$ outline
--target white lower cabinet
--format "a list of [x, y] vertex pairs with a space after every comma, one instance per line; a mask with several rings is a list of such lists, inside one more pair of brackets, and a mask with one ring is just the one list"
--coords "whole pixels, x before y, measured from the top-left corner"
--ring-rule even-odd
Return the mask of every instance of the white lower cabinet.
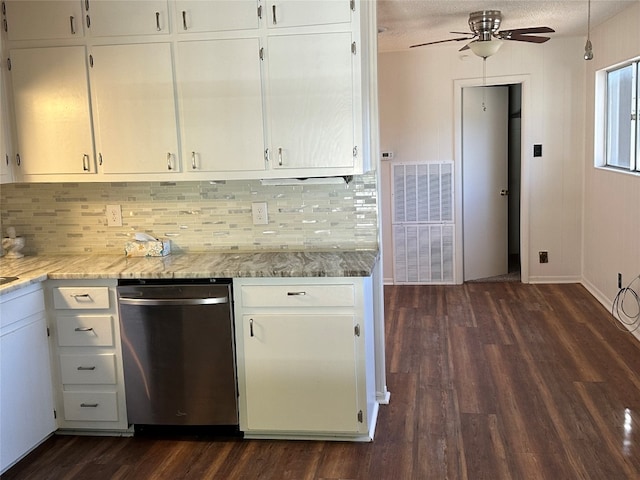
[[0, 299], [0, 475], [50, 435], [56, 428], [52, 395], [51, 372], [43, 292], [40, 284], [35, 284], [4, 295]]
[[114, 280], [49, 280], [47, 284], [47, 294], [49, 303], [53, 373], [58, 425], [61, 429], [88, 431], [125, 431], [128, 427], [124, 387], [120, 338], [115, 285]]
[[371, 299], [370, 278], [356, 278], [311, 279], [305, 278], [270, 278], [266, 279], [234, 279], [236, 335], [238, 355], [238, 375], [240, 398], [240, 428], [248, 438], [314, 438], [372, 440], [377, 410], [374, 391]]

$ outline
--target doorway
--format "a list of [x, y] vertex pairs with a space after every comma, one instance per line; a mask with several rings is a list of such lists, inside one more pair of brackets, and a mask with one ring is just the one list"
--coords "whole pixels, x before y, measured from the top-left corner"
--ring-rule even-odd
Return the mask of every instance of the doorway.
[[461, 95], [462, 222], [463, 240], [462, 245], [463, 281], [491, 281], [520, 280], [520, 243], [521, 151], [522, 85], [518, 83], [484, 87], [472, 86], [462, 88]]

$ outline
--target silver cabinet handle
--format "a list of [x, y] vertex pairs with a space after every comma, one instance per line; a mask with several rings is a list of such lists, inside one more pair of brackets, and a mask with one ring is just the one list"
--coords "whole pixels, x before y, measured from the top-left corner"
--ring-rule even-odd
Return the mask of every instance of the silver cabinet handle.
[[85, 172], [90, 171], [89, 159], [89, 155], [88, 154], [84, 154], [83, 157], [83, 169]]
[[78, 371], [92, 371], [96, 369], [96, 366], [87, 367], [79, 366], [77, 368]]
[[21, 166], [21, 158], [19, 153], [17, 154], [16, 155], [16, 162], [17, 166]]
[[196, 160], [196, 152], [194, 151], [191, 152], [191, 157], [192, 169], [197, 169]]
[[95, 330], [91, 327], [77, 327], [73, 330], [76, 332], [89, 332]]
[[160, 12], [155, 12], [156, 20], [156, 27], [157, 31], [161, 31], [160, 20]]
[[183, 10], [182, 12], [182, 16], [183, 30], [188, 30], [186, 15], [186, 11]]
[[275, 26], [277, 23], [276, 6], [277, 5], [273, 5], [272, 8], [272, 21]]
[[77, 300], [79, 298], [90, 298], [90, 294], [86, 293], [82, 294], [72, 294], [69, 296]]
[[306, 295], [306, 292], [304, 291], [299, 291], [295, 292], [287, 292], [287, 295], [290, 296], [302, 296]]
[[172, 159], [172, 155], [169, 151], [167, 154], [167, 167], [169, 171], [173, 170]]
[[80, 406], [82, 408], [96, 408], [100, 405], [97, 403], [90, 404], [86, 403], [81, 403]]
[[74, 16], [70, 16], [70, 30], [72, 35], [74, 35], [76, 34], [75, 27], [75, 21]]
[[282, 166], [283, 164], [283, 157], [282, 155], [283, 151], [282, 147], [279, 147], [278, 150], [278, 162], [279, 166]]
[[250, 333], [250, 337], [254, 337], [254, 332], [253, 323], [254, 323], [253, 319], [250, 319], [249, 321]]

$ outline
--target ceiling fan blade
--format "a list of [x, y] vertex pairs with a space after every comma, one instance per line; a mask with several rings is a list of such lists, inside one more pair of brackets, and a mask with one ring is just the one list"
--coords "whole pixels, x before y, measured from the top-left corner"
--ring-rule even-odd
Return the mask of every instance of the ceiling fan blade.
[[505, 39], [510, 39], [514, 36], [530, 34], [549, 33], [555, 33], [555, 30], [549, 27], [530, 27], [526, 28], [507, 30], [501, 30], [495, 34], [498, 38]]
[[411, 44], [410, 48], [420, 47], [423, 46], [436, 44], [449, 42], [458, 41], [469, 41], [470, 39], [469, 37], [466, 37], [462, 38], [455, 38], [449, 39], [430, 42], [420, 44], [412, 45]]
[[471, 49], [470, 48], [469, 43], [467, 44], [460, 49], [459, 50], [459, 51], [463, 51]]
[[517, 41], [535, 43], [543, 43], [549, 40], [551, 37], [534, 36], [530, 35], [523, 35], [513, 34], [508, 37], [502, 38], [503, 40]]
[[473, 36], [475, 35], [471, 32], [466, 32], [452, 31], [448, 33], [454, 34], [465, 35], [471, 36]]

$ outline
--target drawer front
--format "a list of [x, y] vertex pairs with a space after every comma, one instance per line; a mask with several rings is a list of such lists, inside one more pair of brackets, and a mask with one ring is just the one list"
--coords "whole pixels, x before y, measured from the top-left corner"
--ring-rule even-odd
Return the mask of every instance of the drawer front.
[[63, 393], [64, 415], [65, 420], [70, 421], [118, 421], [117, 398], [117, 392], [71, 392], [67, 391]]
[[41, 289], [33, 291], [28, 291], [26, 287], [24, 290], [28, 293], [15, 292], [12, 298], [8, 300], [2, 298], [0, 304], [0, 327], [4, 327], [13, 323], [44, 311], [45, 310], [44, 297]]
[[336, 285], [293, 285], [242, 285], [241, 290], [243, 307], [349, 307], [354, 306], [354, 285], [350, 284]]
[[85, 355], [67, 354], [60, 354], [61, 379], [63, 384], [116, 384], [115, 354], [89, 354]]
[[109, 291], [108, 287], [57, 287], [53, 289], [54, 308], [59, 309], [107, 309], [110, 307], [109, 296]]
[[78, 315], [76, 316], [58, 316], [56, 319], [59, 346], [114, 346], [113, 321], [113, 316], [109, 315]]

